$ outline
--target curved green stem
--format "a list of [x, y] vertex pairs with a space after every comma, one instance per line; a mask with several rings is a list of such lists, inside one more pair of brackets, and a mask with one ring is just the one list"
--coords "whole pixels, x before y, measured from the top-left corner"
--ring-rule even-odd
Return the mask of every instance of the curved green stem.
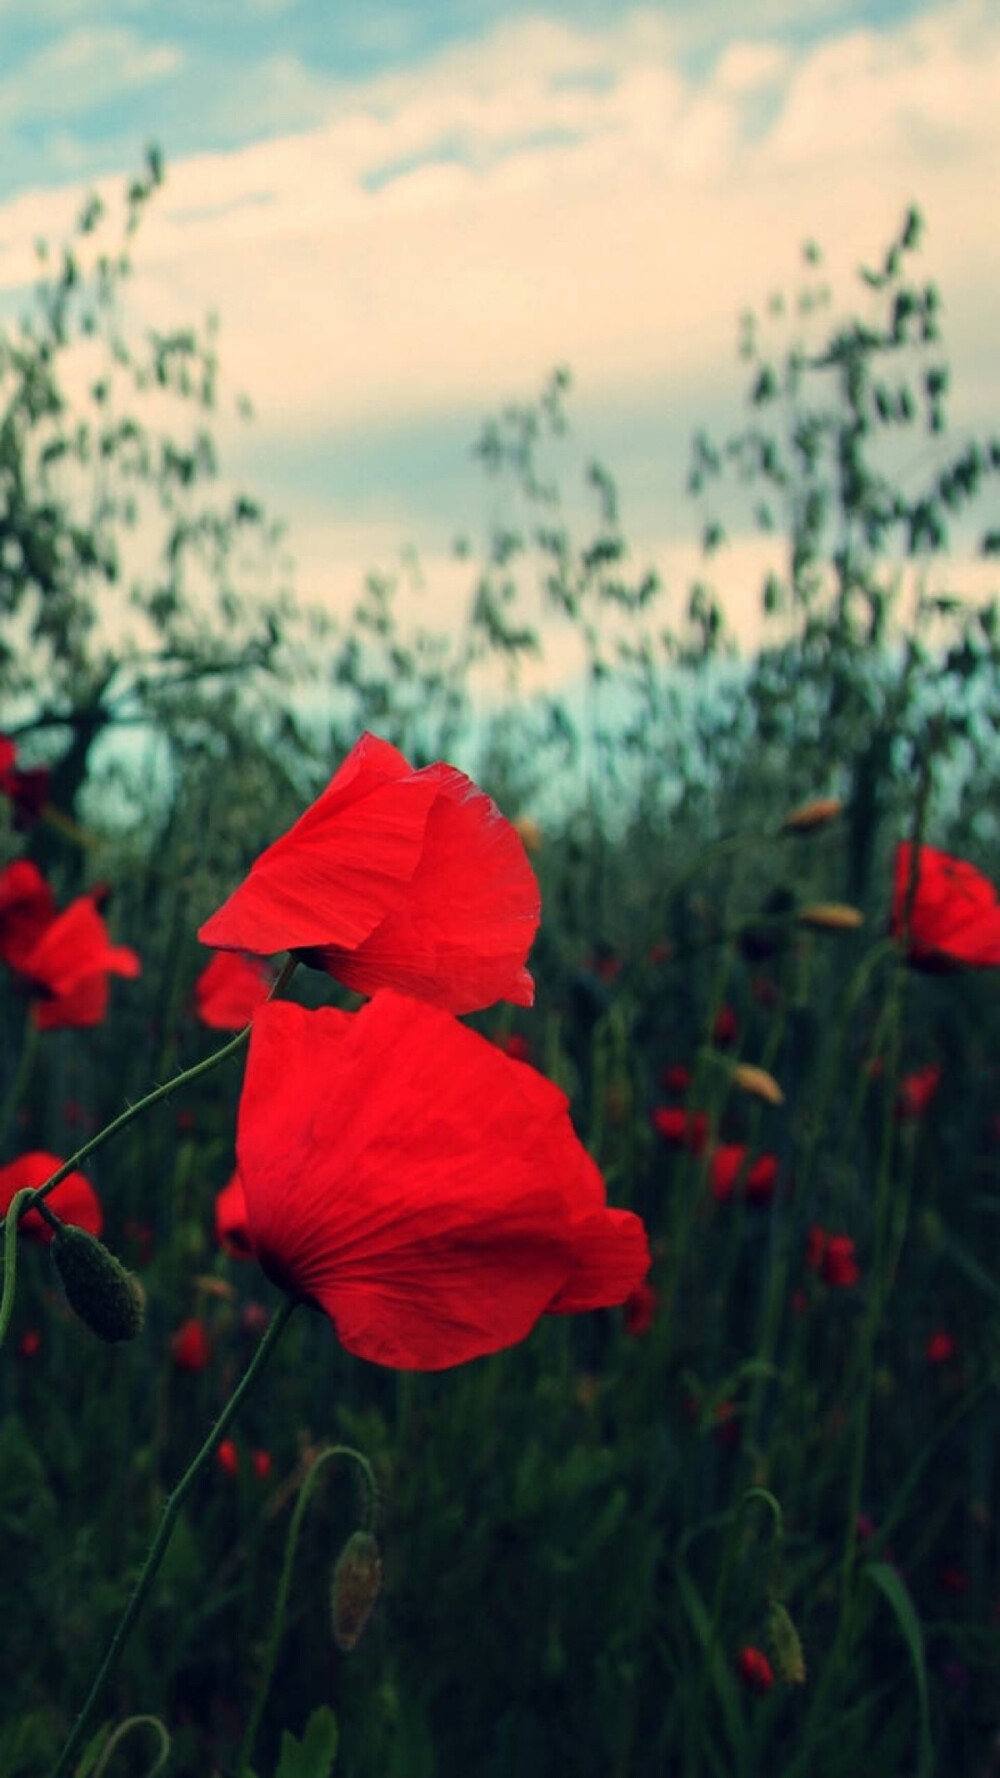
[[11, 1201], [4, 1221], [4, 1251], [2, 1297], [0, 1297], [0, 1347], [3, 1344], [13, 1312], [15, 1297], [19, 1218], [33, 1194], [29, 1188], [25, 1188], [15, 1194]]
[[346, 1457], [358, 1464], [365, 1478], [368, 1490], [368, 1498], [365, 1530], [372, 1528], [378, 1494], [374, 1474], [367, 1458], [353, 1447], [337, 1445], [322, 1450], [306, 1475], [297, 1499], [287, 1540], [272, 1622], [261, 1675], [241, 1747], [237, 1769], [237, 1778], [246, 1778], [255, 1740], [272, 1681], [284, 1626], [284, 1619], [301, 1525], [320, 1470], [328, 1461], [338, 1457]]
[[[49, 1179], [28, 1196], [24, 1209], [38, 1204], [73, 1171], [124, 1128], [151, 1107], [167, 1098], [182, 1086], [190, 1084], [236, 1053], [247, 1044], [253, 1028], [252, 1023], [247, 1025], [228, 1042], [208, 1057], [154, 1089], [125, 1110], [74, 1153]], [[283, 990], [297, 966], [298, 958], [289, 957], [272, 986], [268, 999], [272, 999]]]
[[154, 1579], [171, 1537], [180, 1509], [277, 1343], [296, 1305], [293, 1298], [285, 1298], [270, 1324], [248, 1368], [195, 1457], [167, 1501], [152, 1545], [141, 1570], [132, 1594], [106, 1652], [84, 1704], [51, 1773], [49, 1778], [65, 1778], [78, 1751], [102, 1692], [118, 1661]]

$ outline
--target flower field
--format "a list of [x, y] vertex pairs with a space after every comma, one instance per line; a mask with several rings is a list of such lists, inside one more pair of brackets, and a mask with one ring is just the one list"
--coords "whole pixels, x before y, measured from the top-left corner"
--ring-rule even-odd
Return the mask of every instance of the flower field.
[[[161, 685], [142, 720], [171, 763], [154, 795], [143, 765], [91, 755], [76, 785], [48, 739], [46, 680], [21, 677], [0, 745], [0, 1213], [4, 1214], [0, 1373], [0, 1521], [5, 1659], [0, 1778], [248, 1778], [732, 1778], [1000, 1771], [1000, 1265], [1000, 935], [996, 611], [932, 595], [885, 633], [893, 525], [917, 524], [916, 506], [887, 508], [884, 470], [844, 489], [839, 554], [805, 497], [858, 444], [856, 414], [876, 413], [880, 356], [921, 351], [901, 277], [913, 230], [884, 273], [893, 320], [879, 337], [842, 330], [810, 369], [836, 383], [825, 422], [790, 387], [790, 413], [813, 428], [789, 505], [791, 627], [753, 663], [724, 668], [709, 594], [693, 599], [686, 631], [655, 654], [644, 593], [619, 582], [626, 553], [605, 481], [598, 548], [537, 531], [532, 546], [586, 647], [590, 693], [579, 729], [555, 696], [532, 704], [515, 690], [473, 744], [467, 717], [488, 615], [492, 654], [515, 660], [510, 598], [491, 605], [486, 570], [465, 656], [398, 632], [391, 594], [373, 583], [331, 658], [340, 714], [319, 733], [285, 695]], [[517, 413], [492, 434], [492, 469], [535, 505]], [[62, 729], [79, 738], [94, 686], [66, 648]]]

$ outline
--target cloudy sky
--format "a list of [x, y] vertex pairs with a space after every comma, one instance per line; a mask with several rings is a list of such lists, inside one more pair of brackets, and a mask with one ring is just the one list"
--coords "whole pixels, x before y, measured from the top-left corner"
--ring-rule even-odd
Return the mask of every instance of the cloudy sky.
[[[994, 1], [676, 0], [633, 8], [605, 0], [434, 0], [334, 4], [318, 0], [0, 0], [0, 298], [6, 311], [31, 286], [35, 238], [64, 232], [87, 184], [115, 190], [155, 138], [166, 154], [167, 182], [142, 228], [135, 293], [142, 314], [176, 326], [216, 309], [227, 390], [247, 392], [257, 413], [251, 429], [221, 419], [225, 466], [288, 518], [300, 593], [343, 606], [370, 567], [389, 567], [407, 542], [418, 547], [431, 597], [445, 614], [460, 582], [448, 555], [455, 534], [482, 535], [495, 499], [468, 452], [482, 419], [504, 402], [532, 397], [556, 362], [573, 369], [572, 417], [582, 453], [602, 456], [620, 480], [625, 526], [640, 560], [655, 561], [680, 595], [697, 522], [682, 492], [690, 434], [704, 420], [723, 429], [738, 418], [742, 382], [735, 352], [737, 314], [797, 279], [801, 243], [815, 237], [846, 291], [860, 261], [874, 262], [914, 200], [929, 224], [921, 269], [940, 282], [956, 386], [951, 412], [959, 431], [989, 427], [1000, 406], [1000, 9]], [[757, 560], [751, 538], [735, 538], [728, 569], [735, 616]]]

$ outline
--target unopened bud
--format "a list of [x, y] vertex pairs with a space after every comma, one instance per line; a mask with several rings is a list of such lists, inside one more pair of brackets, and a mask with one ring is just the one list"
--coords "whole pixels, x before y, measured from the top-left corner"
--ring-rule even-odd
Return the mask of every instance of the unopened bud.
[[770, 1605], [767, 1624], [768, 1636], [777, 1677], [786, 1684], [797, 1685], [805, 1684], [806, 1668], [799, 1634], [786, 1607], [775, 1599]]
[[798, 915], [799, 923], [816, 929], [832, 931], [856, 930], [864, 924], [864, 917], [861, 911], [852, 905], [831, 902], [811, 904], [800, 909]]
[[368, 1623], [381, 1587], [382, 1563], [377, 1541], [369, 1531], [357, 1530], [351, 1536], [338, 1557], [333, 1574], [331, 1605], [333, 1639], [339, 1650], [349, 1652], [355, 1648]]
[[732, 1081], [745, 1091], [775, 1106], [784, 1103], [784, 1094], [778, 1082], [769, 1072], [755, 1065], [743, 1063], [738, 1063], [732, 1069]]
[[139, 1280], [123, 1266], [95, 1236], [75, 1226], [62, 1225], [52, 1240], [51, 1250], [69, 1304], [79, 1318], [99, 1337], [108, 1342], [131, 1340], [141, 1332], [144, 1315], [144, 1294]]
[[842, 812], [843, 804], [841, 799], [833, 797], [812, 799], [798, 806], [789, 813], [782, 824], [784, 831], [796, 834], [804, 834], [835, 819]]

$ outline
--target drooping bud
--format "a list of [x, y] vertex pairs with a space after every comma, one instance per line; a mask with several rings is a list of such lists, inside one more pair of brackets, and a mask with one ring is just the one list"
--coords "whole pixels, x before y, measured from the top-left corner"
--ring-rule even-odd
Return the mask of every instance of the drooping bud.
[[777, 1678], [786, 1684], [803, 1685], [806, 1679], [806, 1667], [800, 1638], [793, 1620], [786, 1607], [779, 1600], [772, 1600], [768, 1611], [767, 1632]]
[[804, 834], [828, 823], [841, 813], [843, 806], [841, 799], [833, 797], [812, 799], [798, 806], [787, 815], [782, 825], [784, 831], [795, 834]]
[[117, 1260], [98, 1238], [79, 1228], [64, 1223], [53, 1238], [51, 1250], [69, 1304], [79, 1318], [99, 1337], [108, 1342], [131, 1340], [139, 1334], [143, 1325], [145, 1297], [139, 1280]]
[[779, 1084], [771, 1074], [762, 1068], [752, 1064], [738, 1063], [732, 1069], [732, 1081], [745, 1091], [775, 1106], [784, 1103], [784, 1094]]
[[338, 1557], [333, 1574], [331, 1602], [333, 1639], [339, 1650], [349, 1652], [355, 1648], [368, 1623], [380, 1590], [382, 1577], [382, 1563], [378, 1543], [372, 1533], [359, 1529], [352, 1534]]
[[800, 908], [798, 915], [799, 923], [819, 930], [836, 931], [856, 930], [864, 924], [864, 915], [860, 910], [848, 904], [834, 903], [816, 903]]

